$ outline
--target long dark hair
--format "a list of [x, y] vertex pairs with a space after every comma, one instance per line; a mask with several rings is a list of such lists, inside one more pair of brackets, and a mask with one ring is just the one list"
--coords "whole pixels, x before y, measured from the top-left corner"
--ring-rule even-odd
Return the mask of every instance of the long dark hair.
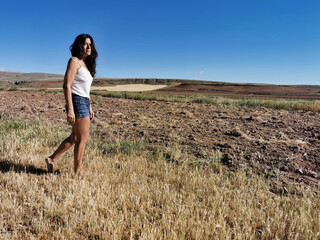
[[73, 57], [78, 57], [76, 58], [82, 59], [83, 51], [83, 46], [85, 45], [85, 41], [88, 37], [91, 41], [91, 55], [87, 56], [85, 60], [85, 63], [88, 69], [92, 76], [93, 77], [95, 76], [96, 72], [96, 60], [98, 56], [98, 54], [92, 37], [88, 34], [81, 34], [77, 36], [73, 43], [69, 48]]

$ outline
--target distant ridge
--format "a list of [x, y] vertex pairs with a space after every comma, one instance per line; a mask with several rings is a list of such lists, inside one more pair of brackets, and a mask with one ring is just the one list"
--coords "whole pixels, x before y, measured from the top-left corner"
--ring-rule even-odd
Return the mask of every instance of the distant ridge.
[[[189, 84], [204, 84], [208, 85], [209, 84], [220, 85], [220, 84], [224, 85], [235, 84], [233, 83], [214, 81], [193, 80], [187, 79], [172, 79], [150, 78], [95, 78], [93, 84], [95, 86], [107, 86], [129, 84], [141, 84], [164, 85], [162, 84], [169, 85], [174, 83]], [[52, 84], [63, 81], [63, 75], [46, 73], [31, 73], [9, 72], [0, 72], [0, 84], [3, 88], [3, 86], [10, 86], [14, 85], [19, 86], [31, 87], [37, 82], [42, 84], [52, 82]], [[236, 85], [242, 85], [244, 84], [236, 83]]]
[[[226, 86], [290, 86], [303, 89], [310, 91], [319, 93], [320, 89], [320, 85], [277, 85], [273, 84], [253, 83], [237, 83], [217, 81], [194, 80], [186, 79], [174, 79], [152, 78], [95, 78], [92, 86], [108, 86], [128, 84], [141, 84], [164, 85], [169, 85], [177, 83], [184, 85], [190, 85], [197, 84], [195, 85]], [[0, 71], [0, 87], [10, 87], [14, 86], [29, 87], [40, 87], [39, 84], [45, 88], [47, 83], [49, 87], [53, 87], [57, 86], [60, 87], [64, 77], [65, 76], [60, 74], [40, 73], [36, 72], [34, 73], [6, 72]]]
[[56, 74], [42, 73], [29, 73], [11, 72], [0, 72], [0, 80], [41, 80], [41, 79], [45, 81], [51, 79], [63, 79], [63, 75]]

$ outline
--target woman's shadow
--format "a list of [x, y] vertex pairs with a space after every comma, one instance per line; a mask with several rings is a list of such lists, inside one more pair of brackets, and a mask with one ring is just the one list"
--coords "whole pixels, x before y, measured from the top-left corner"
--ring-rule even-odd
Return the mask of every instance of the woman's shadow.
[[[38, 175], [48, 174], [48, 172], [47, 171], [29, 164], [24, 164], [16, 163], [5, 160], [4, 161], [0, 161], [0, 172], [5, 173], [11, 171], [18, 173], [28, 173]], [[58, 171], [53, 172], [56, 174], [57, 174], [61, 173]]]

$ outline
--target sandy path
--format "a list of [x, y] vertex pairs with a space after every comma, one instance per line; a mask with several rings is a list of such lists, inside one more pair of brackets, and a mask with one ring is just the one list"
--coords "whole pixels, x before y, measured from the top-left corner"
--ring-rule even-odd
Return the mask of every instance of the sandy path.
[[108, 86], [100, 87], [93, 86], [92, 85], [91, 90], [98, 90], [117, 91], [125, 91], [129, 92], [146, 91], [150, 91], [160, 89], [165, 87], [168, 85], [157, 85], [139, 84], [127, 84], [125, 85]]
[[[125, 92], [136, 92], [149, 91], [161, 89], [166, 87], [169, 85], [158, 85], [140, 84], [123, 84], [125, 85], [107, 86], [99, 86], [101, 87], [95, 86], [91, 86], [91, 90], [102, 90], [113, 91], [118, 92], [116, 91]], [[52, 89], [62, 89], [61, 87], [59, 88], [49, 88]]]

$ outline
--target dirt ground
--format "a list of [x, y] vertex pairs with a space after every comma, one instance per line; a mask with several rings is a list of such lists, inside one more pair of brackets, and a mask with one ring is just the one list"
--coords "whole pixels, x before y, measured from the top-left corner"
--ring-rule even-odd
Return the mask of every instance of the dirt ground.
[[[98, 96], [92, 96], [92, 105], [96, 115], [92, 129], [107, 141], [115, 141], [126, 138], [142, 140], [147, 148], [154, 148], [165, 149], [178, 143], [182, 152], [186, 152], [205, 160], [213, 152], [221, 152], [221, 162], [231, 168], [246, 166], [276, 181], [288, 182], [300, 185], [314, 192], [320, 192], [320, 160], [319, 156], [320, 148], [320, 113], [298, 111], [274, 110], [264, 108], [254, 109], [230, 107], [223, 107], [209, 104], [160, 102], [156, 101], [145, 101], [109, 98]], [[26, 119], [39, 119], [44, 122], [48, 121], [67, 126], [64, 109], [64, 98], [62, 93], [52, 93], [9, 91], [0, 91], [0, 113], [16, 114]]]
[[202, 94], [212, 96], [239, 97], [268, 97], [287, 98], [310, 99], [320, 99], [320, 95], [319, 86], [290, 86], [268, 85], [232, 85], [210, 84], [173, 84], [167, 87], [152, 92], [158, 94], [175, 94]]

